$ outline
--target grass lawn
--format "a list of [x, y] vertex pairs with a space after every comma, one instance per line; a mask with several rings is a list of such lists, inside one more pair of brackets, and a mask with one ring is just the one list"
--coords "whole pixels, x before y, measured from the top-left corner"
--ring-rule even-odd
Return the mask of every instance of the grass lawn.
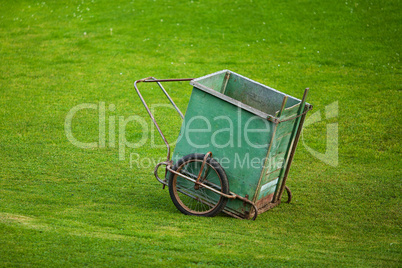
[[[247, 267], [270, 266], [343, 266], [356, 267], [401, 266], [401, 177], [401, 88], [401, 2], [396, 0], [310, 1], [175, 1], [171, 0], [131, 1], [78, 0], [74, 1], [2, 1], [0, 8], [0, 266], [54, 266], [129, 266], [216, 267], [229, 265]], [[293, 202], [279, 206], [259, 216], [256, 221], [239, 220], [221, 214], [213, 218], [185, 216], [178, 211], [153, 175], [153, 166], [165, 157], [166, 150], [158, 136], [152, 136], [151, 122], [133, 87], [133, 82], [144, 77], [171, 78], [199, 77], [224, 69], [228, 69], [293, 96], [301, 98], [304, 88], [310, 87], [308, 102], [315, 106], [310, 113], [294, 160], [287, 185], [292, 189]], [[161, 111], [173, 111], [168, 108], [159, 108], [156, 116], [170, 141], [177, 137], [181, 121], [177, 114], [164, 115]], [[185, 111], [191, 92], [189, 82], [164, 85], [181, 109]], [[77, 141], [94, 144], [93, 148], [82, 149], [70, 142], [65, 132], [65, 119], [76, 105], [88, 105], [77, 113], [71, 126]], [[338, 128], [337, 156], [326, 162], [320, 158], [327, 150], [327, 135], [334, 137], [329, 126]], [[153, 105], [168, 103], [155, 85], [141, 84], [146, 99]], [[126, 124], [125, 140], [142, 145], [135, 148], [121, 146], [124, 123], [134, 114], [138, 120]]]

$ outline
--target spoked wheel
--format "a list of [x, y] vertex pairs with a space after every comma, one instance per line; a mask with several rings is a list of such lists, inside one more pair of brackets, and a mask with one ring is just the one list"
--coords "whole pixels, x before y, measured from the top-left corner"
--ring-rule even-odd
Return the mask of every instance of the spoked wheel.
[[[214, 216], [223, 210], [228, 200], [229, 199], [204, 187], [196, 184], [178, 175], [171, 173], [168, 185], [171, 198], [178, 210], [187, 215], [192, 215], [210, 217]], [[209, 157], [206, 162], [201, 174], [200, 182], [222, 193], [229, 194], [229, 187], [227, 177], [223, 169], [217, 161]], [[205, 154], [191, 154], [180, 159], [172, 169], [186, 176], [196, 180], [201, 170]]]

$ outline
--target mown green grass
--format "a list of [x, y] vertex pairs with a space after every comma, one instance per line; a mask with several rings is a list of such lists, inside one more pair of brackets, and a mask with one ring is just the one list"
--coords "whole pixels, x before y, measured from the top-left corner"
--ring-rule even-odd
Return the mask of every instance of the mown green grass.
[[[0, 266], [7, 266], [218, 266], [401, 266], [401, 174], [399, 165], [401, 153], [401, 86], [400, 45], [401, 5], [398, 1], [104, 1], [1, 1], [0, 10], [0, 186]], [[291, 204], [283, 204], [259, 216], [256, 222], [238, 220], [222, 215], [212, 218], [189, 217], [178, 213], [167, 193], [153, 177], [153, 164], [141, 169], [129, 162], [131, 152], [156, 161], [165, 157], [165, 147], [152, 148], [149, 119], [132, 86], [135, 80], [150, 76], [162, 78], [198, 77], [226, 68], [296, 97], [301, 97], [304, 87], [310, 87], [309, 102], [315, 106], [313, 112], [321, 111], [322, 121], [305, 127], [303, 139], [305, 145], [321, 153], [326, 149], [327, 123], [339, 123], [339, 163], [335, 168], [313, 157], [300, 141], [288, 183], [295, 197]], [[81, 149], [68, 142], [64, 128], [65, 118], [72, 107], [83, 103], [106, 104], [106, 148]], [[125, 160], [119, 160], [119, 117], [127, 118], [131, 115], [142, 115], [148, 122], [147, 142], [138, 149], [126, 148]], [[97, 110], [85, 110], [74, 119], [73, 131], [79, 141], [92, 142], [99, 138]], [[157, 117], [171, 142], [177, 137], [180, 121], [176, 114], [163, 115], [160, 109]], [[165, 86], [184, 111], [192, 89], [188, 83], [177, 83]], [[153, 104], [167, 103], [153, 85], [142, 85], [145, 97]], [[139, 142], [143, 134], [139, 123], [129, 123], [126, 138], [133, 142]], [[338, 117], [326, 119], [325, 107], [338, 101]], [[115, 148], [108, 145], [110, 117], [115, 119]], [[116, 105], [114, 111], [107, 110], [110, 104]], [[156, 135], [155, 143], [163, 145]]]

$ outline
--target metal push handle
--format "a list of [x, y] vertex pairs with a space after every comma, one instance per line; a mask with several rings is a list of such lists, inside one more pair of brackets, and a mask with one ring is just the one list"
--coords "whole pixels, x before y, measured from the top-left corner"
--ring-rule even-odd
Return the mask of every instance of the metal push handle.
[[149, 78], [145, 78], [135, 81], [134, 83], [134, 87], [136, 91], [148, 113], [150, 117], [157, 129], [159, 133], [167, 147], [167, 161], [171, 160], [170, 159], [170, 146], [162, 132], [154, 117], [145, 101], [140, 92], [137, 86], [138, 83], [143, 82], [156, 82], [165, 95], [181, 117], [183, 119], [185, 118], [184, 117], [182, 113], [176, 105], [165, 89], [163, 87], [160, 82], [169, 82], [188, 81], [192, 80], [195, 78], [174, 79], [159, 79], [159, 80], [153, 77], [147, 77]]

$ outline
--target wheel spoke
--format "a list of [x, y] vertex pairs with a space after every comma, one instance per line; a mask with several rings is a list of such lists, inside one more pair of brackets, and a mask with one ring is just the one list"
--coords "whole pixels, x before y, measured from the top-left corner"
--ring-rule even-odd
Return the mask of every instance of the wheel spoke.
[[[219, 199], [220, 197], [219, 195], [201, 186], [197, 190], [193, 189], [195, 184], [177, 175], [176, 180], [176, 187], [181, 190], [181, 193], [185, 192], [184, 194], [185, 196], [180, 195], [180, 199], [190, 210], [198, 212], [209, 211]], [[198, 161], [193, 161], [184, 166], [180, 172], [184, 174], [189, 174], [189, 177], [196, 179], [201, 167], [202, 162]], [[206, 164], [202, 176], [203, 183], [210, 185], [215, 185], [206, 180], [212, 177], [210, 171], [209, 173], [210, 168], [209, 164]], [[195, 198], [191, 198], [194, 196]]]

